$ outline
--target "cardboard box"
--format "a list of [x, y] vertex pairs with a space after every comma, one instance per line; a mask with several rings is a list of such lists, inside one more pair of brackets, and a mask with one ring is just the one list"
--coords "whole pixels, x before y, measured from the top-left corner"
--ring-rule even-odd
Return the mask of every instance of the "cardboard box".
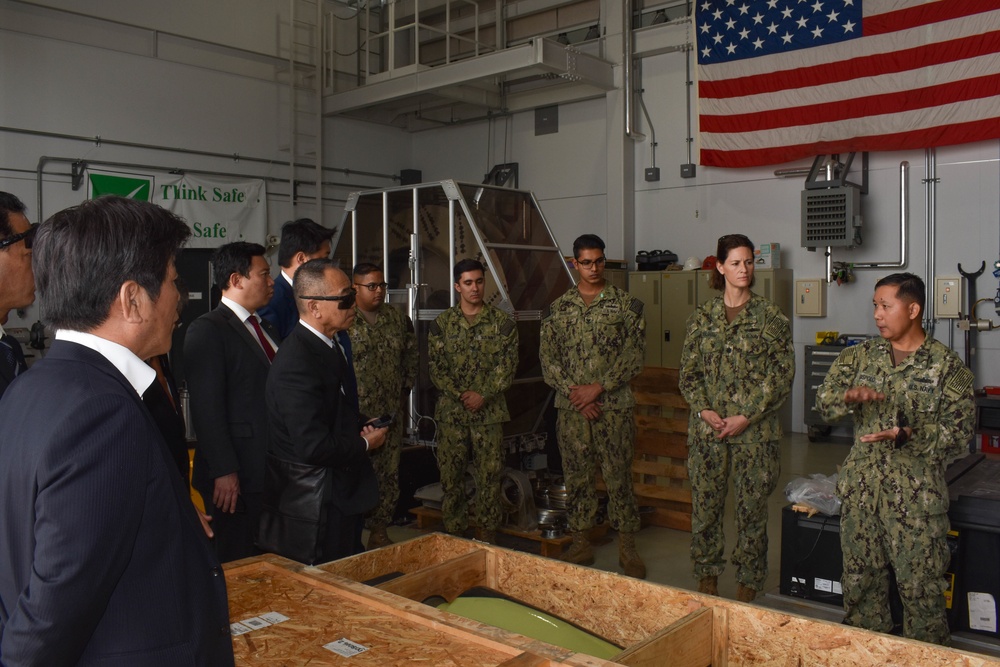
[[769, 243], [765, 244], [760, 244], [759, 248], [755, 251], [755, 263], [757, 268], [772, 269], [781, 268], [780, 253], [780, 243]]

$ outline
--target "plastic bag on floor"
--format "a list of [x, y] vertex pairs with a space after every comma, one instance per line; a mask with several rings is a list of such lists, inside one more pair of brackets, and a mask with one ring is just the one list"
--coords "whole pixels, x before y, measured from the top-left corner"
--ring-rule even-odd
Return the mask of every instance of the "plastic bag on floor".
[[836, 496], [837, 473], [830, 476], [819, 474], [813, 474], [806, 478], [797, 478], [788, 483], [785, 489], [786, 498], [792, 503], [809, 506], [828, 516], [836, 516], [840, 514], [841, 500]]

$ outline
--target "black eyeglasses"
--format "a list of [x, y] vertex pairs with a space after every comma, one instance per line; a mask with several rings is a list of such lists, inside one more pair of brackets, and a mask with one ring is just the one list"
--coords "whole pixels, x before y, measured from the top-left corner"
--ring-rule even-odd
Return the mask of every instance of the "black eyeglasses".
[[355, 283], [356, 286], [361, 287], [367, 288], [369, 291], [373, 292], [380, 289], [385, 290], [389, 284], [387, 282], [383, 282], [377, 283], [373, 282], [366, 284]]
[[606, 261], [606, 257], [602, 257], [592, 260], [576, 260], [576, 263], [586, 268], [590, 268], [592, 266], [603, 266]]
[[350, 308], [354, 305], [357, 292], [352, 289], [349, 293], [339, 296], [301, 296], [297, 298], [305, 300], [333, 301], [338, 302], [338, 308], [342, 310]]
[[37, 230], [38, 223], [34, 223], [26, 231], [7, 237], [6, 239], [0, 240], [0, 249], [4, 249], [24, 239], [26, 249], [32, 249], [33, 238]]

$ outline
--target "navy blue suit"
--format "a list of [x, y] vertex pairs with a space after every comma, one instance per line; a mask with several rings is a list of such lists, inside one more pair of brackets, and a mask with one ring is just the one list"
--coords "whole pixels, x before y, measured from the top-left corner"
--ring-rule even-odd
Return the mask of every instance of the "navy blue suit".
[[299, 319], [298, 311], [292, 287], [280, 272], [274, 281], [274, 289], [272, 297], [268, 304], [257, 311], [260, 317], [268, 321], [277, 331], [279, 336], [283, 339], [289, 335], [296, 325]]
[[57, 340], [46, 355], [6, 393], [0, 407], [0, 610], [0, 664], [7, 666], [175, 667], [182, 664], [209, 667], [233, 665], [225, 580], [156, 424], [131, 385], [113, 365], [95, 351], [75, 343]]

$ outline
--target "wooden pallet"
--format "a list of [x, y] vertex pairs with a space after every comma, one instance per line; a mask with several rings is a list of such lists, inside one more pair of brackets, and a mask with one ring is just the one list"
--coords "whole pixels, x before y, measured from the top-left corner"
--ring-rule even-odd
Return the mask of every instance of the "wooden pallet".
[[[557, 558], [568, 548], [572, 541], [571, 537], [565, 535], [555, 538], [548, 538], [543, 536], [541, 530], [525, 531], [506, 526], [498, 528], [498, 533], [538, 543], [540, 555], [550, 558]], [[439, 529], [442, 525], [441, 512], [435, 509], [420, 506], [409, 510], [416, 518], [417, 528], [423, 530]], [[605, 537], [608, 527], [606, 522], [592, 528], [589, 537], [591, 541], [597, 541]]]

